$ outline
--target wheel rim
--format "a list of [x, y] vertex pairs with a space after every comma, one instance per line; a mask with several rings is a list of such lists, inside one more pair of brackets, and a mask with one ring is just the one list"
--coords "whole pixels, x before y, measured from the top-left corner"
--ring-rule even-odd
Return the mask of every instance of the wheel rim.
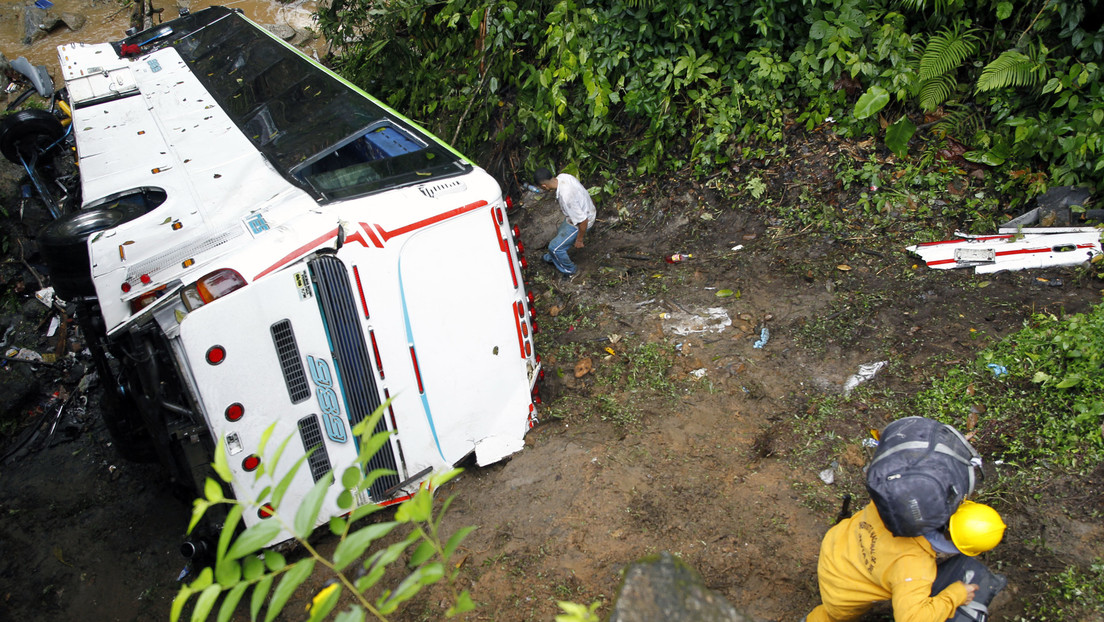
[[61, 235], [68, 237], [80, 237], [98, 231], [111, 228], [121, 223], [126, 216], [120, 211], [108, 209], [101, 209], [77, 214], [58, 224], [58, 230]]

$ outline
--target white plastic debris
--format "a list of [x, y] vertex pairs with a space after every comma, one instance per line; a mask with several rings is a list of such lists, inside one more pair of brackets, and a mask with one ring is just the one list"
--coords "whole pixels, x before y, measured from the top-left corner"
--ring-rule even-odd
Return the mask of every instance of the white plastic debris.
[[699, 379], [705, 376], [708, 371], [704, 368], [700, 368], [690, 372], [691, 376], [697, 379]]
[[35, 351], [25, 348], [12, 348], [7, 350], [5, 355], [8, 359], [34, 362], [43, 362], [43, 358], [41, 354]]
[[876, 362], [860, 365], [858, 373], [849, 377], [843, 387], [843, 395], [848, 395], [860, 384], [874, 378], [880, 369], [886, 365], [888, 361], [880, 361]]
[[43, 304], [48, 307], [52, 307], [55, 299], [55, 295], [53, 287], [49, 287], [39, 290], [35, 294], [36, 298]]
[[682, 312], [661, 313], [660, 317], [665, 320], [664, 325], [664, 331], [678, 335], [685, 335], [697, 333], [720, 332], [726, 327], [731, 325], [731, 319], [724, 308], [716, 307], [707, 309], [703, 314], [690, 314]]
[[826, 484], [830, 485], [834, 483], [835, 473], [834, 469], [830, 468], [822, 470], [819, 474], [819, 478]]
[[55, 335], [60, 325], [60, 318], [56, 316], [53, 316], [48, 327], [47, 334], [48, 337], [51, 337]]

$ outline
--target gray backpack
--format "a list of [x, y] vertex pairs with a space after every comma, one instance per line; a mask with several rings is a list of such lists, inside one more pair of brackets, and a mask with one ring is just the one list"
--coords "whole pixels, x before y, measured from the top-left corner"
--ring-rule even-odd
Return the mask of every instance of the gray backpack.
[[915, 537], [944, 527], [965, 497], [973, 492], [976, 484], [975, 467], [980, 475], [981, 458], [962, 434], [952, 427], [928, 418], [913, 416], [891, 422], [881, 433], [878, 447], [867, 470], [867, 489], [886, 527], [896, 536]]

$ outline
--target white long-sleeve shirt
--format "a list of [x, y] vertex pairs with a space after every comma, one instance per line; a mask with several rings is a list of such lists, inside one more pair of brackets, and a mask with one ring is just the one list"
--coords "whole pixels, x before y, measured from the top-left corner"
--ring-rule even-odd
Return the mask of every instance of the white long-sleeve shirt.
[[560, 207], [568, 223], [575, 226], [586, 220], [588, 228], [594, 225], [596, 214], [596, 208], [588, 192], [577, 178], [567, 173], [560, 173], [557, 177], [556, 197]]

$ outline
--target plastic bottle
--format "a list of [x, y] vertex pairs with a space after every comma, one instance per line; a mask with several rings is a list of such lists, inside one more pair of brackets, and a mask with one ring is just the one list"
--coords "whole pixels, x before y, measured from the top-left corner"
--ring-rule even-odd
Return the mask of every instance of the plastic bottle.
[[676, 263], [684, 261], [693, 258], [692, 254], [677, 253], [664, 257], [666, 263]]

